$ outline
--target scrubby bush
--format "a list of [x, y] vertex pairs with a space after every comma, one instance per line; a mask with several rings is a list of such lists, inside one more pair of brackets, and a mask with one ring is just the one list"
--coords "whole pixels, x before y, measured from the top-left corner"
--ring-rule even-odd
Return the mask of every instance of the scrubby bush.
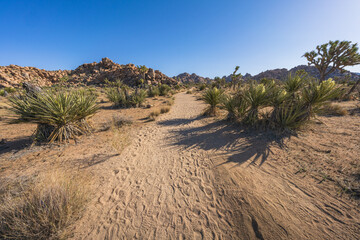
[[202, 91], [206, 89], [207, 85], [205, 84], [201, 84], [199, 87], [199, 91]]
[[217, 106], [222, 102], [223, 94], [223, 90], [219, 90], [218, 88], [214, 87], [215, 88], [208, 89], [204, 94], [202, 98], [209, 106], [206, 110], [204, 114], [210, 116], [215, 116], [217, 112]]
[[65, 239], [69, 234], [66, 228], [80, 217], [89, 199], [89, 179], [82, 177], [75, 177], [57, 173], [52, 173], [42, 179], [38, 182], [32, 184], [26, 188], [21, 185], [20, 192], [7, 192], [2, 195], [0, 201], [0, 239]]
[[160, 95], [159, 93], [160, 96], [164, 96], [168, 95], [169, 91], [170, 93], [171, 87], [166, 84], [162, 84], [160, 85], [159, 86], [159, 91]]
[[160, 111], [161, 115], [162, 114], [166, 113], [170, 111], [170, 107], [162, 107]]
[[154, 111], [150, 113], [148, 118], [153, 121], [157, 118], [156, 117], [160, 115], [160, 112], [158, 111]]
[[36, 140], [52, 142], [57, 141], [61, 142], [76, 138], [79, 135], [90, 132], [90, 127], [87, 121], [89, 117], [95, 114], [98, 109], [96, 102], [96, 96], [89, 94], [89, 92], [82, 90], [60, 91], [56, 91], [49, 89], [51, 90], [43, 90], [35, 95], [31, 94], [22, 94], [8, 98], [12, 107], [11, 110], [19, 116], [18, 120], [26, 122], [32, 122], [38, 124], [35, 134], [35, 138]]
[[137, 89], [130, 94], [128, 89], [125, 87], [121, 87], [123, 88], [108, 88], [106, 92], [106, 94], [109, 100], [113, 103], [115, 107], [125, 107], [123, 108], [132, 107], [137, 107], [141, 106], [144, 102], [147, 96], [146, 90], [142, 89]]
[[344, 116], [349, 114], [349, 112], [345, 109], [338, 105], [334, 104], [326, 104], [319, 110], [319, 114], [323, 115], [338, 116]]
[[160, 91], [158, 86], [149, 86], [148, 92], [148, 96], [151, 97], [155, 97], [160, 95]]

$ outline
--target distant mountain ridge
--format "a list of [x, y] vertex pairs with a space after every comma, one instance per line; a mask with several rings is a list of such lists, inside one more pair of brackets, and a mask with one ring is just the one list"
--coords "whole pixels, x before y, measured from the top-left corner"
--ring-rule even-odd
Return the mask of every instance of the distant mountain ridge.
[[198, 76], [198, 75], [194, 73], [190, 74], [186, 72], [185, 72], [173, 77], [175, 79], [182, 83], [208, 83], [213, 80], [211, 78]]
[[[246, 80], [252, 79], [258, 81], [264, 78], [275, 79], [281, 80], [281, 81], [285, 80], [290, 73], [294, 74], [299, 70], [303, 70], [305, 71], [311, 76], [319, 79], [320, 77], [319, 71], [313, 66], [303, 65], [299, 65], [289, 70], [285, 68], [269, 70], [265, 71], [253, 76], [249, 74], [245, 74], [243, 78]], [[334, 70], [336, 71], [332, 73], [325, 77], [330, 78], [344, 78], [348, 76], [349, 80], [355, 81], [360, 78], [360, 73], [356, 73], [348, 71], [344, 72], [346, 73], [342, 73], [338, 70]], [[231, 73], [229, 76], [225, 76], [225, 77], [227, 81], [231, 81]]]

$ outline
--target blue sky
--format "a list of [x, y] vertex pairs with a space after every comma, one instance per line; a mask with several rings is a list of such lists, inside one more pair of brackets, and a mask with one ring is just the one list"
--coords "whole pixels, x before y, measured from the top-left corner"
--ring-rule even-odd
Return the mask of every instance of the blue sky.
[[[269, 0], [265, 1], [193, 0], [106, 1], [48, 0], [44, 1], [36, 0], [21, 1], [13, 0], [0, 0], [0, 65], [16, 64], [22, 66], [33, 66], [50, 70], [61, 69], [73, 69], [84, 63], [100, 61], [102, 57], [107, 57], [120, 64], [133, 63], [137, 65], [144, 65], [157, 69], [170, 76], [184, 72], [195, 73], [209, 77], [229, 75], [237, 64], [241, 72], [255, 74], [269, 69], [280, 68], [290, 68], [300, 64], [306, 64], [306, 59], [301, 57], [305, 52], [314, 49], [316, 45], [333, 40], [347, 40], [360, 43], [360, 0]], [[348, 70], [360, 72], [360, 66], [348, 68]]]

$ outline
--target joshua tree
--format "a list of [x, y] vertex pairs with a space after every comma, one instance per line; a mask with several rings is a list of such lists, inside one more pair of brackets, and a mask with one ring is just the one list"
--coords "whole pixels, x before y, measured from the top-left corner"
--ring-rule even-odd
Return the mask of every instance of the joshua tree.
[[329, 43], [324, 44], [316, 46], [316, 51], [307, 52], [303, 55], [308, 61], [309, 66], [313, 65], [319, 70], [320, 76], [320, 82], [324, 81], [326, 76], [331, 73], [338, 69], [342, 72], [345, 72], [344, 67], [349, 66], [360, 64], [360, 54], [356, 51], [358, 51], [357, 43], [351, 45], [351, 41], [336, 41], [329, 41]]
[[236, 74], [240, 67], [238, 66], [236, 66], [234, 71], [232, 75], [231, 76], [232, 82], [231, 84], [234, 89], [235, 89], [235, 87], [240, 85], [240, 80], [241, 82], [242, 77], [241, 73]]
[[136, 66], [138, 67], [140, 72], [142, 76], [143, 77], [139, 80], [138, 84], [139, 82], [139, 85], [142, 85], [145, 79], [145, 75], [148, 71], [148, 68], [144, 65], [139, 65], [141, 66]]

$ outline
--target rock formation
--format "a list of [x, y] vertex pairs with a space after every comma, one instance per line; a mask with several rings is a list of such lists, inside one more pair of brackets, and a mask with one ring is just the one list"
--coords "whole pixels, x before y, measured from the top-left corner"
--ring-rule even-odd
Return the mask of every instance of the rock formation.
[[196, 73], [191, 74], [184, 72], [186, 73], [183, 73], [173, 77], [174, 78], [178, 80], [179, 82], [184, 83], [207, 83], [209, 82], [213, 80], [207, 77], [202, 77], [195, 74]]
[[99, 62], [84, 64], [73, 70], [65, 70], [49, 71], [32, 67], [21, 67], [16, 65], [0, 66], [0, 87], [20, 87], [23, 82], [33, 82], [37, 85], [42, 86], [48, 86], [59, 83], [60, 79], [68, 79], [67, 81], [71, 84], [100, 85], [104, 83], [105, 79], [111, 81], [120, 80], [129, 86], [133, 86], [137, 84], [141, 78], [145, 77], [145, 82], [149, 84], [157, 84], [159, 83], [171, 85], [176, 85], [178, 82], [174, 79], [167, 76], [159, 71], [149, 68], [145, 75], [141, 74], [140, 70], [133, 64], [121, 65], [115, 63], [108, 58], [104, 58]]

